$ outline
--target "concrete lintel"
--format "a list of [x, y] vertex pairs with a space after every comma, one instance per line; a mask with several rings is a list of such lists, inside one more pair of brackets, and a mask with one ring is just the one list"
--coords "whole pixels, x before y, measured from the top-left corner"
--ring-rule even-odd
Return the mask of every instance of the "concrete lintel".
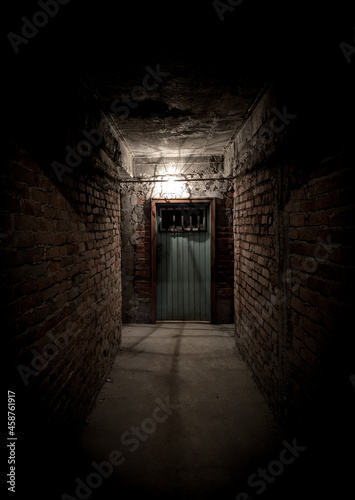
[[135, 155], [133, 159], [135, 165], [138, 164], [165, 164], [169, 163], [182, 164], [190, 164], [212, 162], [223, 162], [223, 155], [203, 155], [197, 154], [181, 155], [181, 156], [174, 154], [173, 155], [159, 154], [161, 155], [153, 156]]
[[143, 157], [135, 158], [135, 164], [134, 168], [135, 178], [145, 180], [150, 179], [155, 180], [170, 175], [180, 177], [187, 181], [193, 179], [200, 180], [203, 178], [213, 178], [220, 179], [226, 176], [223, 167], [223, 157], [205, 156], [198, 156], [192, 157], [181, 157], [161, 158], [155, 159]]

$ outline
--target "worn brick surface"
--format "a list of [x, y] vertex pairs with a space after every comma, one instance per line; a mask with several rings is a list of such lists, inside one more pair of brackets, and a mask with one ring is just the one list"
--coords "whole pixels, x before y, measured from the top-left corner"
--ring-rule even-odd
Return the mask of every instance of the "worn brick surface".
[[[354, 295], [353, 233], [355, 210], [354, 177], [353, 160], [346, 149], [331, 156], [324, 153], [325, 145], [304, 166], [304, 159], [291, 154], [299, 147], [301, 134], [290, 135], [288, 150], [281, 146], [255, 151], [249, 148], [250, 137], [244, 136], [242, 131], [227, 155], [228, 162], [237, 166], [234, 192], [234, 247], [235, 257], [234, 284], [236, 340], [243, 357], [251, 367], [257, 382], [279, 419], [296, 418], [321, 395], [325, 398], [328, 386], [337, 387], [334, 393], [346, 390], [351, 364], [350, 341], [347, 323], [351, 317], [351, 306]], [[268, 114], [253, 114], [250, 119], [257, 137], [257, 126]], [[244, 149], [248, 151], [249, 162], [245, 162]], [[262, 108], [269, 108], [267, 102]]]
[[237, 175], [235, 182], [234, 213], [235, 265], [234, 277], [236, 322], [236, 332], [239, 346], [245, 358], [253, 368], [254, 373], [263, 373], [263, 391], [267, 393], [275, 391], [277, 367], [277, 345], [274, 340], [278, 314], [278, 306], [276, 298], [276, 292], [278, 261], [273, 235], [275, 234], [275, 178], [270, 170], [260, 170]]
[[74, 176], [61, 184], [48, 178], [26, 152], [14, 147], [13, 161], [2, 172], [3, 199], [1, 232], [6, 236], [1, 239], [3, 304], [8, 326], [9, 355], [19, 390], [31, 403], [33, 410], [49, 421], [55, 420], [64, 425], [82, 423], [91, 407], [109, 369], [119, 346], [121, 330], [121, 252], [119, 191], [114, 183], [99, 177]]

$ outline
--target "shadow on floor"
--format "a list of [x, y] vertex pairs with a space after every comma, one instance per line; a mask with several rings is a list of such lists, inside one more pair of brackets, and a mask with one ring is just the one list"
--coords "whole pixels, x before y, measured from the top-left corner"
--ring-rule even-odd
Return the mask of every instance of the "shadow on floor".
[[184, 324], [126, 325], [123, 330], [123, 343], [110, 374], [110, 382], [105, 383], [87, 425], [75, 436], [61, 436], [48, 430], [37, 436], [29, 436], [18, 445], [19, 466], [17, 470], [18, 488], [17, 498], [58, 499], [66, 500], [87, 499], [109, 500], [139, 496], [145, 499], [199, 500], [312, 499], [327, 496], [342, 498], [351, 491], [354, 461], [345, 453], [354, 451], [354, 433], [348, 433], [353, 427], [355, 391], [349, 383], [346, 393], [348, 407], [333, 401], [328, 412], [313, 416], [311, 426], [284, 432], [277, 425], [235, 346], [232, 326]]

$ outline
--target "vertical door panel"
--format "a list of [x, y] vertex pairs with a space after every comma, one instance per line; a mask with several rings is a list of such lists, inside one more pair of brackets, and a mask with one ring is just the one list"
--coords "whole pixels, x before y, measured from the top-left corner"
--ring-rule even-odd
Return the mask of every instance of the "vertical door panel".
[[211, 265], [210, 242], [209, 215], [208, 217], [207, 231], [176, 232], [162, 231], [157, 226], [156, 241], [156, 276], [157, 320], [211, 321]]

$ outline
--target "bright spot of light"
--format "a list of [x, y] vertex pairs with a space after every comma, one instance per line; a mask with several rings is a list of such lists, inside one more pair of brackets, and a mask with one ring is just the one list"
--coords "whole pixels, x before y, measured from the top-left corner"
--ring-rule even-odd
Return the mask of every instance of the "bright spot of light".
[[186, 193], [186, 183], [182, 179], [175, 175], [168, 175], [164, 176], [160, 179], [159, 186], [160, 191], [159, 196], [165, 198], [176, 198], [183, 197]]
[[163, 187], [165, 192], [168, 193], [175, 193], [179, 191], [179, 188], [176, 176], [169, 176], [169, 180], [168, 181], [163, 183], [164, 185]]

